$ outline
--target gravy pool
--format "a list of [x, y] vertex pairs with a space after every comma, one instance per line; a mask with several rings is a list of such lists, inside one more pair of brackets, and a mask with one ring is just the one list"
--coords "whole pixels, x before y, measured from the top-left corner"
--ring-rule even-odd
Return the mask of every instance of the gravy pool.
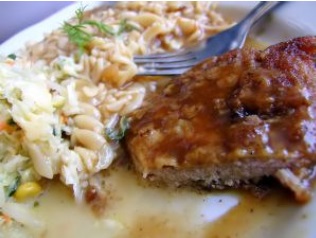
[[47, 229], [39, 236], [44, 238], [69, 237], [85, 238], [90, 237], [96, 238], [101, 237], [127, 237], [131, 238], [186, 237], [217, 238], [226, 237], [258, 237], [309, 237], [308, 229], [315, 221], [312, 215], [316, 213], [316, 201], [312, 200], [310, 204], [304, 205], [296, 204], [288, 192], [283, 190], [273, 191], [265, 198], [259, 199], [246, 192], [237, 193], [233, 191], [200, 193], [186, 189], [175, 190], [164, 188], [158, 188], [141, 185], [133, 173], [125, 169], [115, 169], [110, 172], [105, 186], [108, 191], [108, 197], [104, 214], [100, 217], [96, 217], [89, 207], [75, 204], [70, 191], [59, 183], [53, 182], [45, 193], [39, 200], [39, 206], [33, 209], [39, 217], [46, 223]]

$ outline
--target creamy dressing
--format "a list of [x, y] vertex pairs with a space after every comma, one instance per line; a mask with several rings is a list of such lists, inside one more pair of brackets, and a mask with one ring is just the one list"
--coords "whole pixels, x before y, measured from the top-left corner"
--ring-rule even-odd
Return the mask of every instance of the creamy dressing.
[[274, 191], [266, 198], [261, 200], [248, 193], [216, 192], [199, 192], [188, 189], [181, 189], [175, 190], [164, 188], [159, 188], [141, 185], [133, 172], [122, 169], [112, 170], [106, 181], [105, 189], [108, 195], [104, 214], [97, 218], [87, 206], [75, 204], [70, 191], [59, 183], [53, 182], [39, 201], [39, 206], [34, 209], [38, 216], [46, 223], [47, 229], [38, 236], [42, 238], [69, 237], [125, 237], [136, 238], [149, 237], [153, 238], [158, 237], [246, 237], [312, 237], [306, 228], [311, 227], [315, 220], [312, 216], [316, 211], [316, 202], [312, 201], [306, 206], [295, 204], [291, 195], [284, 191]]

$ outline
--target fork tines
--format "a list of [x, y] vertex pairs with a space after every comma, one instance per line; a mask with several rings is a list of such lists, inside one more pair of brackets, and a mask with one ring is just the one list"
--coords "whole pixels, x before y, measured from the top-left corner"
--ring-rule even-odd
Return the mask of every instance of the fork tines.
[[154, 54], [150, 55], [138, 56], [134, 56], [134, 62], [139, 65], [140, 70], [139, 75], [146, 74], [157, 75], [161, 74], [162, 75], [170, 74], [171, 75], [176, 74], [180, 74], [184, 72], [199, 62], [196, 57], [191, 51], [178, 51], [180, 52], [168, 53]]

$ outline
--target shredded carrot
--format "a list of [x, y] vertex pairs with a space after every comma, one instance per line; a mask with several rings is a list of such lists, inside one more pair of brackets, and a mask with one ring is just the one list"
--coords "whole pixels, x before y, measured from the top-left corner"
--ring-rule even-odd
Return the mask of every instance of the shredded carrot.
[[7, 122], [2, 122], [4, 121], [1, 122], [0, 120], [0, 131], [4, 131], [11, 132], [13, 131], [13, 127], [8, 124]]
[[11, 217], [5, 214], [1, 214], [0, 216], [2, 216], [4, 220], [5, 223], [10, 223], [12, 221]]
[[61, 115], [61, 121], [63, 124], [67, 124], [68, 122], [68, 117], [62, 114]]
[[11, 66], [13, 66], [15, 64], [15, 60], [8, 58], [5, 60], [5, 63]]

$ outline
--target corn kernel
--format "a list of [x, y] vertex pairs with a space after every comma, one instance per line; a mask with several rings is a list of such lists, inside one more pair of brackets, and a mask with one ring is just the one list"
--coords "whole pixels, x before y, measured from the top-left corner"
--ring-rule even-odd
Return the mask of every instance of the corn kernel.
[[20, 185], [14, 194], [15, 199], [18, 201], [23, 201], [28, 199], [31, 198], [38, 196], [42, 190], [41, 186], [38, 183], [34, 182], [27, 182], [21, 185]]

